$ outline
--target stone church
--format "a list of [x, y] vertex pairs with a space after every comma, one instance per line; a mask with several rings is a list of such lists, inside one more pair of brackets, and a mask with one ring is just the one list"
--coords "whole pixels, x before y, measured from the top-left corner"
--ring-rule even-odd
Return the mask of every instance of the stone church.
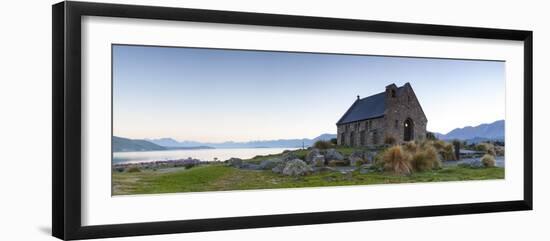
[[410, 84], [407, 83], [402, 86], [398, 87], [394, 84], [386, 86], [385, 91], [362, 99], [358, 95], [356, 100], [343, 115], [337, 123], [337, 144], [351, 146], [371, 146], [384, 144], [384, 140], [389, 137], [393, 137], [398, 143], [415, 140], [423, 140], [426, 136], [427, 118]]

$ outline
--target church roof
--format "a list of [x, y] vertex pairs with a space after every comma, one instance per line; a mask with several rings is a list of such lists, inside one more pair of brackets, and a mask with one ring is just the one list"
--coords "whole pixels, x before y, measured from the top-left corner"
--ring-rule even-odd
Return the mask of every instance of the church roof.
[[[377, 118], [384, 116], [386, 105], [385, 107], [386, 99], [385, 101], [386, 95], [385, 91], [377, 94], [366, 97], [361, 99], [357, 99], [351, 106], [344, 114], [336, 124], [338, 125], [343, 124], [349, 123], [357, 121], [370, 119]], [[397, 88], [397, 94], [399, 95], [404, 86]]]

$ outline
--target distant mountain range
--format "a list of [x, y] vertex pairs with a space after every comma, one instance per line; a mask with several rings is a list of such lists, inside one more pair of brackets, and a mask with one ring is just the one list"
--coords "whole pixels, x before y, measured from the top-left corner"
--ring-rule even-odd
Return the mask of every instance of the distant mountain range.
[[463, 140], [474, 142], [478, 142], [488, 140], [504, 140], [505, 132], [504, 133], [505, 120], [499, 120], [492, 123], [487, 124], [483, 124], [476, 126], [465, 126], [467, 127], [453, 129], [453, 130], [446, 134], [434, 133], [438, 139], [446, 140], [450, 140], [454, 139]]
[[[299, 147], [308, 147], [313, 145], [316, 141], [321, 140], [327, 141], [333, 138], [336, 138], [336, 134], [323, 134], [312, 139], [305, 138], [299, 139], [258, 140], [245, 142], [237, 142], [231, 141], [215, 143], [211, 142], [185, 141], [178, 141], [171, 138], [149, 139], [141, 140], [131, 139], [113, 136], [113, 151], [117, 152], [130, 151], [148, 151], [161, 150], [184, 149], [201, 149], [224, 148], [271, 148], [278, 147], [282, 148]], [[434, 133], [438, 139], [447, 140], [457, 139], [475, 143], [488, 140], [504, 140], [504, 120], [500, 120], [492, 123], [479, 125], [474, 127], [470, 126], [455, 129], [446, 134]]]
[[112, 148], [114, 152], [135, 151], [143, 151], [162, 150], [166, 150], [166, 148], [150, 142], [149, 141], [141, 140], [134, 140], [126, 138], [119, 137], [113, 136], [112, 139]]
[[154, 151], [178, 149], [213, 149], [213, 147], [204, 146], [200, 146], [184, 147], [163, 146], [153, 143], [149, 141], [136, 139], [131, 139], [114, 136], [112, 138], [112, 147], [114, 152], [118, 152], [141, 151]]
[[186, 141], [178, 141], [171, 138], [149, 139], [145, 140], [157, 145], [167, 147], [184, 147], [205, 146], [217, 148], [255, 148], [278, 147], [301, 147], [303, 146], [308, 147], [312, 145], [319, 140], [323, 140], [327, 141], [333, 138], [336, 138], [336, 134], [323, 134], [319, 136], [312, 139], [305, 138], [301, 139], [289, 139], [267, 140], [259, 140], [244, 142], [237, 142], [231, 141], [216, 143], [208, 142]]

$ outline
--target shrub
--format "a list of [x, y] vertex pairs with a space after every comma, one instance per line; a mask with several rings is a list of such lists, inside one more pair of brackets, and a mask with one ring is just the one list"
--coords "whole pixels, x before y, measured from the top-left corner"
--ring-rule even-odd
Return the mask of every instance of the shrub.
[[384, 144], [391, 145], [395, 145], [396, 143], [396, 138], [392, 136], [385, 136], [384, 140]]
[[481, 159], [481, 161], [484, 167], [494, 167], [496, 162], [494, 156], [493, 156], [489, 154], [485, 154]]
[[127, 170], [127, 172], [131, 173], [140, 172], [142, 171], [136, 166], [131, 166], [133, 167], [129, 167]]
[[409, 154], [404, 151], [401, 146], [393, 146], [385, 151], [383, 156], [384, 170], [392, 172], [398, 175], [408, 175], [412, 173], [412, 167], [410, 161], [411, 158]]
[[313, 146], [316, 148], [321, 149], [327, 149], [331, 147], [332, 145], [332, 143], [328, 141], [318, 140], [320, 141], [316, 141]]
[[420, 150], [413, 154], [411, 161], [412, 167], [413, 167], [415, 171], [424, 171], [428, 170], [437, 169], [441, 167], [441, 162], [438, 156], [438, 154], [434, 147], [430, 146], [426, 146], [424, 149]]
[[330, 143], [334, 144], [332, 145], [337, 145], [337, 138], [332, 138], [331, 140], [330, 138]]

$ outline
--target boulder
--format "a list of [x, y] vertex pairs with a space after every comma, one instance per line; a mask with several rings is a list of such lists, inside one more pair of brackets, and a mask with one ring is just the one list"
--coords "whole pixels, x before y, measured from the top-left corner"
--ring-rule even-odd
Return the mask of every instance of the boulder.
[[317, 155], [313, 157], [310, 163], [307, 163], [313, 167], [320, 167], [324, 166], [325, 160], [324, 156], [322, 155]]
[[349, 159], [351, 167], [352, 166], [354, 166], [363, 164], [364, 161], [363, 156], [364, 158], [364, 153], [365, 152], [356, 150], [357, 151], [355, 151], [349, 155], [348, 159]]
[[321, 153], [318, 148], [314, 148], [311, 150], [306, 154], [305, 161], [308, 164], [312, 164], [313, 162], [314, 157], [319, 156], [317, 155], [321, 155]]
[[283, 162], [270, 169], [272, 170], [272, 172], [279, 174], [281, 174], [285, 166], [285, 163]]
[[282, 158], [283, 161], [286, 162], [291, 160], [298, 159], [298, 156], [293, 152], [286, 152], [288, 153], [284, 153], [281, 158]]
[[329, 162], [330, 161], [337, 160], [335, 161], [340, 161], [344, 160], [344, 156], [339, 152], [332, 148], [327, 150], [325, 154], [325, 160]]
[[339, 170], [334, 169], [336, 168], [325, 166], [321, 166], [323, 167], [312, 167], [313, 171], [313, 172], [317, 173], [328, 172], [335, 172]]
[[346, 166], [350, 163], [346, 160], [330, 160], [327, 165], [332, 167], [337, 166]]
[[260, 170], [262, 169], [260, 165], [251, 163], [242, 163], [239, 168], [241, 169], [256, 170]]
[[285, 165], [284, 170], [283, 168], [282, 173], [283, 175], [292, 176], [302, 176], [310, 174], [310, 173], [314, 170], [303, 161], [299, 159], [295, 159], [288, 161]]
[[239, 158], [230, 158], [227, 162], [228, 165], [233, 167], [240, 168], [243, 163], [243, 160]]
[[363, 163], [367, 163], [370, 164], [374, 163], [374, 160], [377, 154], [376, 152], [368, 151], [367, 151], [363, 153]]
[[283, 161], [283, 160], [279, 158], [272, 158], [270, 159], [269, 159], [261, 161], [260, 165], [259, 165], [262, 170], [267, 170], [272, 169], [278, 165], [284, 162]]
[[364, 164], [363, 163], [363, 159], [356, 157], [351, 157], [347, 158], [349, 159], [350, 166], [355, 166]]

